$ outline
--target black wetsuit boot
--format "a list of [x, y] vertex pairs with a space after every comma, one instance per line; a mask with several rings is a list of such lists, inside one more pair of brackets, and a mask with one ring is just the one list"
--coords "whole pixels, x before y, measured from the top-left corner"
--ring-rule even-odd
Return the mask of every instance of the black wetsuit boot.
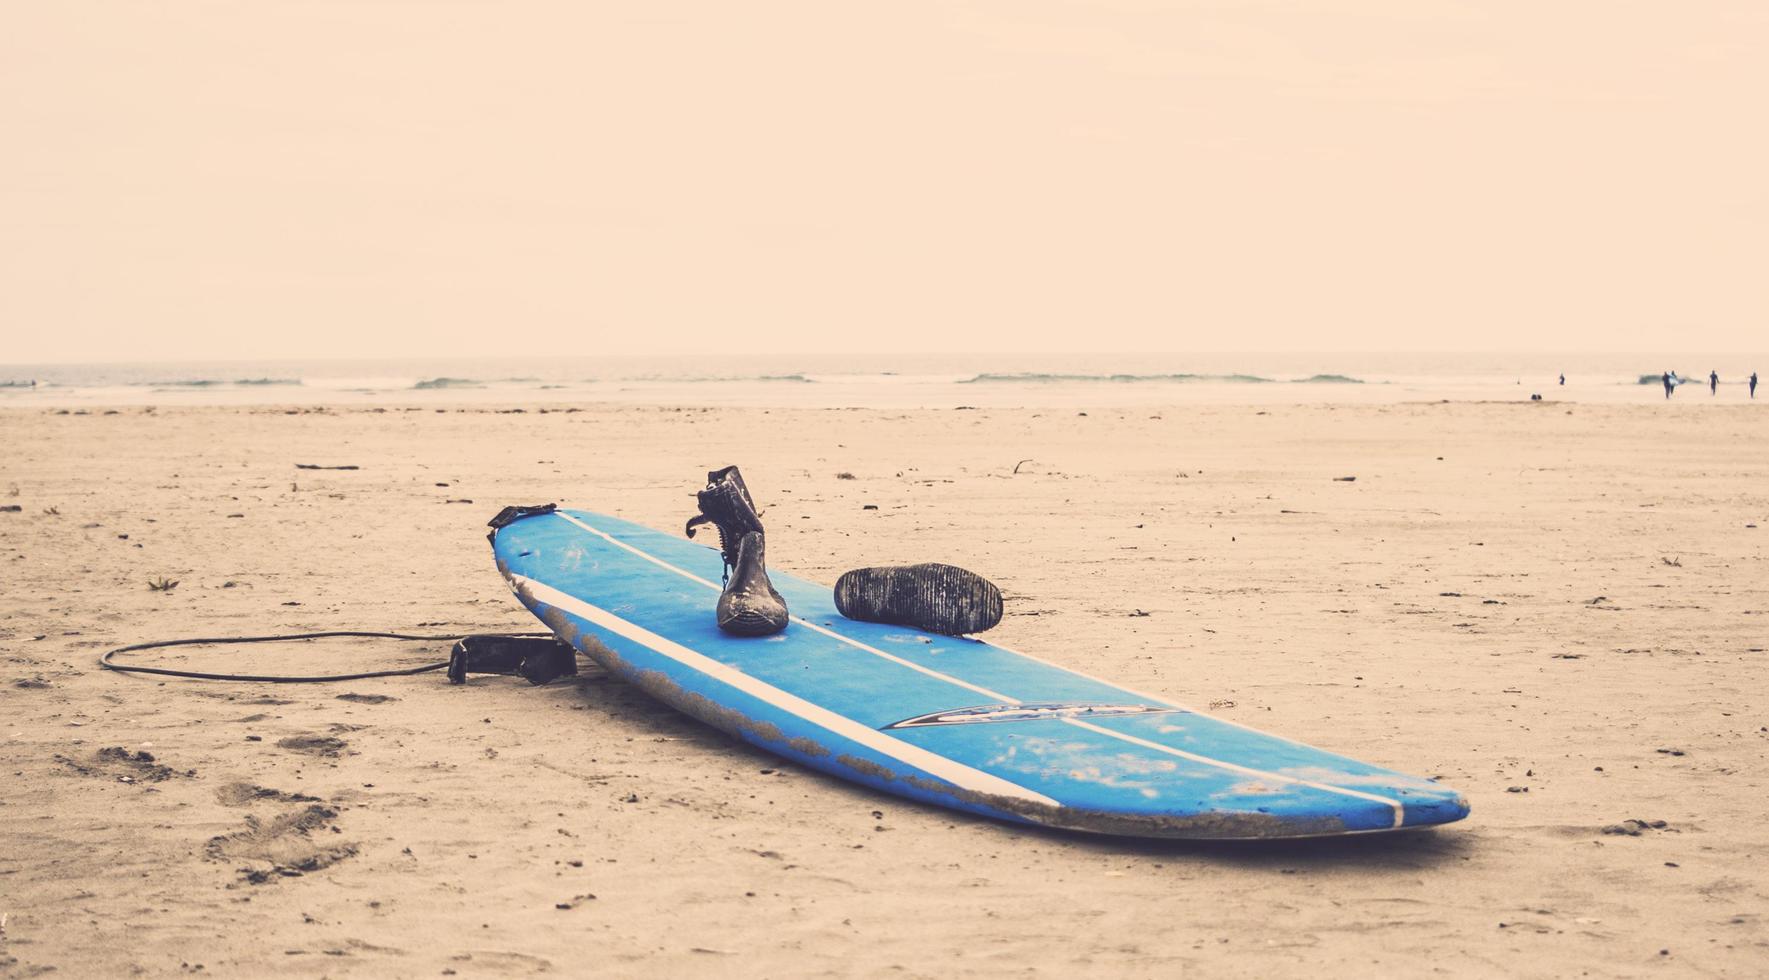
[[776, 633], [784, 629], [788, 622], [788, 611], [784, 600], [771, 584], [766, 574], [763, 536], [761, 532], [749, 532], [738, 543], [736, 560], [716, 607], [716, 621], [720, 629], [740, 636], [761, 636]]
[[754, 636], [773, 634], [787, 627], [788, 607], [766, 577], [763, 526], [736, 465], [709, 472], [707, 486], [696, 495], [701, 513], [688, 521], [684, 532], [692, 538], [699, 527], [711, 523], [718, 532], [725, 569], [725, 586], [717, 606], [717, 622], [720, 628], [737, 635]]
[[1004, 611], [999, 589], [980, 575], [955, 566], [933, 563], [865, 568], [846, 572], [837, 582], [833, 595], [839, 613], [851, 619], [909, 626], [936, 633], [957, 635], [981, 632], [998, 624]]

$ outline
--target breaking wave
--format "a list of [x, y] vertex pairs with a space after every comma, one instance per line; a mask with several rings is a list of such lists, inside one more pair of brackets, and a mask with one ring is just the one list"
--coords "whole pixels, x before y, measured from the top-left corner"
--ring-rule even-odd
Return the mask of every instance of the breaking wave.
[[130, 386], [165, 388], [206, 388], [228, 386], [299, 386], [304, 383], [299, 378], [291, 379], [262, 377], [227, 380], [219, 378], [201, 378], [177, 380], [125, 382]]
[[1129, 374], [1008, 373], [981, 373], [957, 383], [1075, 383], [1079, 382], [1124, 383], [1154, 382], [1177, 383], [1213, 382], [1218, 383], [1271, 383], [1274, 379], [1245, 374], [1206, 374], [1176, 373], [1141, 375]]
[[[958, 383], [1021, 383], [1044, 384], [1071, 383], [1188, 383], [1255, 384], [1276, 383], [1278, 379], [1241, 373], [1225, 374], [1173, 373], [1157, 374], [1080, 374], [1058, 373], [982, 373]], [[1339, 374], [1317, 374], [1309, 377], [1293, 379], [1291, 383], [1330, 384], [1364, 384], [1361, 379]]]
[[419, 381], [412, 386], [413, 390], [433, 390], [484, 387], [484, 383], [474, 379], [468, 379], [448, 377], [438, 377]]

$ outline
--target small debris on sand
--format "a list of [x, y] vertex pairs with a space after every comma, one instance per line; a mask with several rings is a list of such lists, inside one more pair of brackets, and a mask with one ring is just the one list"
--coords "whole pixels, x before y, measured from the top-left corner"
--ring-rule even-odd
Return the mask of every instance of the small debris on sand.
[[[79, 774], [97, 777], [110, 777], [124, 783], [159, 782], [180, 775], [175, 769], [158, 763], [153, 755], [145, 751], [132, 752], [120, 746], [101, 748], [89, 763], [83, 763], [65, 756], [55, 756], [56, 760]], [[188, 770], [182, 775], [195, 776], [195, 770]]]
[[348, 744], [344, 740], [331, 736], [303, 735], [283, 738], [276, 743], [278, 747], [294, 751], [330, 758], [338, 757]]
[[305, 470], [359, 470], [361, 466], [355, 465], [329, 465], [296, 463], [294, 468]]
[[336, 696], [335, 700], [366, 704], [381, 704], [399, 700], [394, 696], [374, 694], [347, 693]]
[[1666, 830], [1669, 826], [1666, 820], [1644, 820], [1630, 818], [1618, 824], [1606, 826], [1601, 829], [1601, 833], [1608, 835], [1631, 836], [1638, 837], [1648, 830]]

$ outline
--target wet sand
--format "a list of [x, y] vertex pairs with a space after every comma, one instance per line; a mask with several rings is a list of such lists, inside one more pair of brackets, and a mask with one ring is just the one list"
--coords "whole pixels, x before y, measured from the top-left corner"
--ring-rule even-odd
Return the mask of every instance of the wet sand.
[[[1764, 760], [1769, 748], [1769, 417], [1756, 406], [1571, 405], [1547, 403], [883, 411], [583, 407], [572, 411], [210, 408], [0, 412], [0, 519], [0, 976], [219, 975], [366, 976], [675, 975], [1213, 975], [1755, 975], [1769, 952]], [[858, 564], [944, 559], [990, 575], [1008, 595], [1001, 642], [1286, 736], [1457, 786], [1474, 804], [1469, 820], [1432, 832], [1272, 845], [1163, 844], [1045, 832], [914, 805], [787, 765], [677, 714], [595, 670], [539, 689], [506, 677], [451, 687], [438, 675], [312, 686], [222, 684], [117, 675], [94, 669], [104, 648], [142, 640], [337, 629], [463, 632], [534, 629], [493, 568], [482, 525], [503, 504], [557, 501], [668, 528], [687, 518], [701, 473], [737, 461], [767, 510], [770, 564], [823, 582]], [[343, 642], [166, 653], [157, 662], [214, 670], [338, 671], [439, 660], [447, 646]]]

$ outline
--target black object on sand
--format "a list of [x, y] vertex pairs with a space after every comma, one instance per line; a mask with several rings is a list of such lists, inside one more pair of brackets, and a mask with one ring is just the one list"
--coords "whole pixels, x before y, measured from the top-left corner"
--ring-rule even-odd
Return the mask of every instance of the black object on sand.
[[576, 654], [573, 648], [551, 637], [522, 637], [502, 635], [474, 635], [461, 638], [451, 650], [447, 673], [450, 684], [464, 684], [468, 673], [518, 675], [537, 686], [560, 677], [577, 675]]

